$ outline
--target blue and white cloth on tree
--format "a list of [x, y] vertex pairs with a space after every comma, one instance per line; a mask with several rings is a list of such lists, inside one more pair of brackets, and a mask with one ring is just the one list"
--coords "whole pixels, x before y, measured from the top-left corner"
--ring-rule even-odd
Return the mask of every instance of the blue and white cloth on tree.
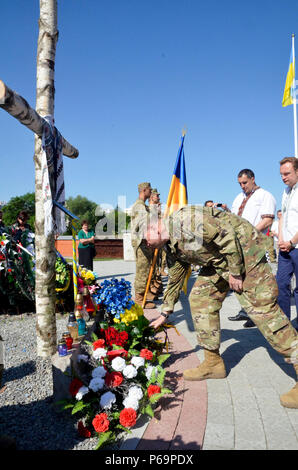
[[54, 125], [54, 120], [52, 116], [44, 116], [46, 122], [43, 129], [42, 142], [43, 153], [42, 154], [42, 186], [44, 205], [44, 232], [45, 236], [55, 233], [60, 234], [66, 232], [66, 224], [64, 212], [54, 205], [54, 201], [63, 206], [65, 205], [65, 195], [64, 174], [62, 148], [62, 136]]

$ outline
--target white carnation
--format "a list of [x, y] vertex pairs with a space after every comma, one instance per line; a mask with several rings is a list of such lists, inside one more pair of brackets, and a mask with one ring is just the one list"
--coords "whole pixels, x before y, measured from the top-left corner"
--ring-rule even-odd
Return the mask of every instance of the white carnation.
[[106, 373], [106, 369], [104, 367], [100, 366], [96, 367], [98, 368], [93, 369], [92, 373], [92, 377], [94, 378], [97, 377], [101, 378], [105, 377]]
[[153, 372], [153, 370], [156, 374], [156, 367], [151, 365], [148, 365], [146, 369], [145, 374], [147, 379], [150, 380]]
[[138, 369], [140, 367], [144, 366], [145, 362], [145, 358], [138, 356], [133, 356], [131, 360], [131, 364], [132, 364]]
[[140, 400], [143, 396], [143, 392], [141, 388], [137, 386], [131, 386], [128, 391], [128, 395], [129, 397], [133, 397], [138, 400]]
[[139, 402], [137, 398], [130, 396], [129, 396], [124, 399], [123, 404], [125, 408], [133, 408], [134, 410], [138, 410], [139, 406]]
[[100, 402], [100, 406], [105, 409], [110, 409], [112, 406], [116, 401], [116, 397], [111, 391], [104, 393], [101, 397]]
[[90, 388], [95, 392], [103, 388], [104, 384], [104, 379], [103, 379], [100, 377], [94, 377], [96, 378], [92, 378], [89, 384], [89, 388]]
[[137, 373], [138, 373], [136, 368], [132, 365], [127, 365], [123, 370], [123, 374], [126, 378], [130, 379], [136, 377]]
[[75, 398], [78, 400], [81, 400], [83, 396], [89, 392], [89, 388], [85, 386], [82, 386], [78, 391]]
[[93, 352], [93, 357], [96, 359], [101, 359], [101, 358], [106, 356], [107, 354], [107, 350], [103, 348], [98, 348], [94, 351]]
[[126, 365], [126, 363], [124, 359], [119, 356], [112, 360], [111, 364], [112, 368], [116, 371], [123, 371]]

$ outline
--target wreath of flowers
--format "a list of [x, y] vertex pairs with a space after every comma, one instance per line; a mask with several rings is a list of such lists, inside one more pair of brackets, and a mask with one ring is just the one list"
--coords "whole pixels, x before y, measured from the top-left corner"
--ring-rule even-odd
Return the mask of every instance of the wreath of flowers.
[[68, 265], [64, 259], [58, 254], [57, 254], [55, 266], [55, 271], [56, 275], [55, 282], [55, 289], [57, 293], [61, 292], [65, 292], [69, 288], [71, 279], [69, 266]]
[[34, 248], [34, 234], [27, 229], [22, 234], [20, 242], [16, 242], [13, 236], [13, 229], [6, 227], [0, 228], [0, 293], [7, 298], [10, 305], [16, 305], [24, 301], [25, 298], [31, 302], [35, 301], [35, 271]]
[[[126, 297], [125, 291], [130, 293], [130, 284], [122, 280], [118, 282], [112, 281], [103, 284], [105, 288], [110, 288], [113, 284], [113, 299], [126, 299], [126, 307], [130, 305], [130, 309], [118, 305], [119, 318], [113, 313], [114, 307], [110, 309], [109, 322], [99, 322], [97, 327], [88, 339], [83, 340], [78, 351], [75, 370], [76, 374], [71, 382], [69, 391], [72, 399], [59, 402], [63, 409], [71, 409], [71, 413], [78, 416], [78, 432], [83, 437], [98, 436], [97, 449], [109, 444], [115, 444], [125, 436], [136, 423], [139, 416], [143, 413], [153, 418], [155, 404], [165, 395], [173, 392], [164, 386], [164, 381], [166, 372], [162, 365], [170, 354], [161, 354], [163, 345], [154, 338], [155, 330], [149, 327], [149, 322], [144, 315], [142, 308]], [[106, 301], [108, 297], [101, 297], [101, 301]], [[105, 310], [112, 304], [106, 303]], [[119, 312], [123, 307], [123, 314]]]

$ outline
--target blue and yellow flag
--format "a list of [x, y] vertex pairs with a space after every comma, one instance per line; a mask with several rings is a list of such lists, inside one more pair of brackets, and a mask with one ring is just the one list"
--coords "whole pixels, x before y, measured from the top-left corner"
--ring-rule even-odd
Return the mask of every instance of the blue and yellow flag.
[[184, 151], [184, 142], [185, 134], [183, 134], [181, 140], [177, 158], [171, 183], [165, 210], [165, 216], [171, 215], [175, 211], [188, 204], [187, 186], [185, 166]]
[[282, 104], [283, 107], [293, 104], [293, 93], [295, 86], [295, 58], [293, 52], [293, 46], [292, 48], [290, 60], [289, 67], [287, 75]]
[[[186, 176], [185, 164], [184, 151], [184, 143], [185, 133], [183, 133], [180, 144], [171, 183], [165, 210], [165, 216], [171, 215], [174, 211], [178, 210], [184, 206], [187, 205], [188, 201], [187, 183]], [[188, 280], [191, 274], [191, 266], [187, 273], [182, 289], [185, 295], [187, 294], [187, 286]]]

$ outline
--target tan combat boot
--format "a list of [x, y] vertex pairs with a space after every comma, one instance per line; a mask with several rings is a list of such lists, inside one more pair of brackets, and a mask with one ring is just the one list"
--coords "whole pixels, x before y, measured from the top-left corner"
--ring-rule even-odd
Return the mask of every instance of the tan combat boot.
[[[135, 300], [134, 298], [135, 303], [136, 303], [142, 306], [144, 297], [144, 294], [140, 294], [136, 293], [135, 296]], [[146, 302], [144, 308], [147, 309], [151, 309], [156, 308], [156, 306], [154, 302], [147, 301], [147, 297], [146, 299]]]
[[150, 290], [150, 288], [146, 296], [146, 301], [149, 300], [147, 301], [157, 300], [158, 296], [157, 295], [152, 293]]
[[[280, 401], [281, 405], [285, 407], [290, 408], [298, 409], [298, 381], [297, 381], [295, 386], [288, 392], [287, 393], [280, 396]], [[298, 364], [296, 364], [297, 365], [293, 365], [296, 371], [297, 377], [298, 380]]]
[[184, 370], [183, 376], [185, 380], [194, 381], [198, 381], [208, 379], [218, 379], [226, 377], [226, 372], [224, 363], [219, 353], [219, 350], [212, 351], [205, 349], [204, 352], [205, 360], [196, 368]]
[[154, 283], [155, 287], [159, 290], [157, 291], [162, 291], [163, 289], [163, 285], [161, 281], [154, 281]]
[[156, 295], [158, 294], [158, 290], [155, 286], [153, 283], [150, 287], [151, 294], [152, 292], [155, 296]]

